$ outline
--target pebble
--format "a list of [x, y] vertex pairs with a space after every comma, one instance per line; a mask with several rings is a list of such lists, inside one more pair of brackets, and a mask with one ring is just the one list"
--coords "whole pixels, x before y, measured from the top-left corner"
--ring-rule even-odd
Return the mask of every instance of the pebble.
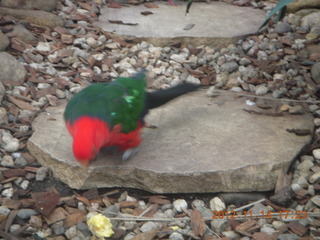
[[210, 205], [210, 209], [213, 211], [222, 211], [226, 209], [225, 203], [218, 197], [215, 197], [211, 199], [209, 203]]
[[2, 220], [3, 218], [1, 217], [9, 215], [10, 211], [10, 209], [8, 207], [4, 206], [0, 206], [0, 215]]
[[8, 188], [2, 191], [2, 196], [6, 197], [7, 198], [12, 198], [14, 189], [11, 187], [9, 188]]
[[182, 234], [177, 232], [172, 232], [174, 233], [170, 234], [169, 239], [172, 240], [184, 240], [184, 238]]
[[49, 167], [41, 167], [37, 169], [36, 176], [36, 180], [38, 181], [42, 181], [47, 177], [49, 169], [47, 168]]
[[60, 235], [64, 234], [65, 230], [64, 226], [63, 221], [58, 221], [60, 222], [57, 222], [51, 225], [51, 227], [53, 231], [54, 234], [56, 235]]
[[36, 47], [37, 50], [39, 51], [46, 52], [50, 52], [51, 48], [50, 43], [46, 42], [39, 42]]
[[214, 232], [219, 234], [225, 231], [228, 226], [228, 220], [226, 219], [214, 219], [216, 220], [212, 220], [210, 223], [211, 228]]
[[240, 238], [240, 235], [237, 233], [233, 231], [225, 231], [221, 233], [223, 234], [222, 235], [226, 237], [232, 239], [230, 240], [235, 240]]
[[154, 222], [147, 222], [143, 224], [140, 228], [140, 229], [142, 232], [146, 232], [157, 229], [158, 227], [158, 225]]
[[318, 206], [319, 208], [320, 206], [320, 195], [316, 195], [311, 198], [311, 202]]
[[31, 209], [20, 209], [17, 214], [17, 216], [21, 218], [22, 219], [29, 219], [30, 217], [38, 214], [35, 210]]
[[186, 200], [182, 199], [178, 199], [173, 201], [173, 205], [174, 209], [178, 212], [182, 212], [183, 210], [181, 209], [186, 209], [188, 208], [188, 204], [187, 204]]
[[68, 239], [72, 239], [77, 236], [77, 230], [76, 225], [75, 225], [71, 227], [65, 231], [65, 234]]
[[43, 223], [42, 218], [38, 215], [34, 215], [30, 217], [29, 221], [29, 225], [32, 227], [37, 228], [35, 229], [39, 229], [41, 228]]
[[1, 165], [5, 167], [10, 167], [14, 166], [14, 162], [12, 157], [10, 156], [3, 156], [2, 160], [1, 161]]
[[297, 167], [298, 170], [303, 171], [309, 171], [314, 165], [313, 161], [312, 161], [308, 159], [306, 160], [301, 162]]
[[292, 30], [291, 26], [287, 23], [285, 22], [279, 21], [276, 26], [274, 31], [277, 33], [284, 33], [291, 32]]
[[232, 61], [231, 62], [227, 62], [223, 64], [222, 64], [220, 68], [222, 72], [226, 72], [230, 73], [236, 71], [238, 68], [238, 64], [236, 62]]
[[266, 86], [262, 85], [261, 85], [257, 87], [255, 91], [256, 94], [259, 95], [264, 95], [268, 92], [268, 88]]
[[286, 225], [286, 224], [280, 221], [275, 220], [275, 221], [272, 222], [273, 229], [274, 227], [277, 231], [278, 230], [281, 228]]
[[314, 158], [319, 159], [320, 159], [320, 149], [316, 148], [318, 149], [314, 149], [312, 152], [312, 153], [314, 157]]
[[310, 176], [309, 181], [312, 185], [314, 183], [317, 182], [320, 178], [320, 171], [318, 171], [314, 173]]

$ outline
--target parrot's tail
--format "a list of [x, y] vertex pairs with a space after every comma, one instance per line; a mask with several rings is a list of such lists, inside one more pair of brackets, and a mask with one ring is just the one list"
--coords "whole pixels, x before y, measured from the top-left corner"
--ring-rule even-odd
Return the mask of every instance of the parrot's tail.
[[189, 83], [184, 83], [164, 90], [160, 90], [153, 92], [148, 92], [146, 98], [146, 106], [148, 110], [151, 109], [158, 107], [162, 105], [175, 98], [187, 93], [197, 90], [201, 85]]

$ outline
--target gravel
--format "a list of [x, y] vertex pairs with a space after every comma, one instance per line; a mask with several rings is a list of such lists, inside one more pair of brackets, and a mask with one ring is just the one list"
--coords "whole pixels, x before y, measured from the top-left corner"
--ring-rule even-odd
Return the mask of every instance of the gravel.
[[[12, 46], [0, 54], [0, 66], [7, 66], [1, 70], [0, 85], [0, 123], [1, 127], [0, 132], [0, 221], [6, 218], [9, 234], [28, 224], [28, 228], [23, 234], [26, 239], [33, 239], [32, 234], [45, 239], [84, 239], [92, 235], [85, 221], [89, 217], [100, 212], [107, 217], [129, 218], [140, 216], [148, 217], [149, 221], [140, 222], [136, 220], [111, 220], [114, 228], [120, 237], [115, 238], [128, 240], [151, 232], [156, 229], [166, 238], [179, 240], [192, 238], [202, 228], [206, 230], [205, 235], [214, 238], [218, 236], [245, 240], [260, 239], [257, 234], [277, 235], [277, 239], [281, 240], [320, 236], [319, 215], [315, 217], [309, 213], [319, 214], [320, 208], [319, 184], [320, 178], [320, 158], [319, 137], [320, 115], [318, 99], [318, 85], [320, 81], [320, 69], [319, 60], [314, 53], [320, 50], [316, 40], [320, 34], [320, 11], [287, 15], [283, 20], [269, 27], [264, 33], [248, 37], [219, 50], [211, 46], [188, 46], [180, 48], [169, 46], [161, 48], [145, 42], [135, 44], [107, 37], [91, 24], [99, 10], [98, 5], [105, 2], [97, 0], [88, 2], [67, 0], [59, 2], [57, 14], [65, 18], [67, 23], [65, 28], [58, 27], [52, 30], [31, 25], [24, 29], [29, 40], [31, 35], [38, 42], [26, 45], [0, 32], [0, 45], [4, 43], [1, 38], [9, 39]], [[244, 211], [258, 214], [272, 212], [280, 212], [285, 208], [293, 212], [300, 211], [309, 211], [305, 219], [296, 219], [297, 213], [292, 217], [293, 221], [288, 218], [269, 218], [261, 216], [256, 219], [250, 219], [252, 224], [259, 224], [252, 228], [239, 225], [250, 221], [238, 220], [236, 225], [226, 218], [220, 219], [212, 219], [212, 210], [224, 214], [246, 204], [269, 196], [254, 194], [231, 195], [189, 196], [173, 196], [159, 197], [149, 194], [137, 194], [135, 190], [127, 191], [122, 189], [87, 192], [80, 191], [70, 193], [70, 189], [56, 182], [48, 188], [47, 183], [53, 181], [48, 168], [39, 166], [36, 161], [26, 150], [27, 139], [32, 133], [31, 123], [36, 115], [48, 106], [55, 106], [59, 99], [69, 99], [86, 85], [99, 81], [108, 81], [116, 77], [131, 75], [142, 67], [146, 68], [149, 76], [153, 81], [150, 87], [160, 89], [186, 81], [211, 86], [208, 91], [210, 98], [220, 94], [217, 90], [229, 90], [235, 93], [248, 93], [263, 97], [284, 98], [296, 101], [305, 101], [309, 108], [292, 102], [282, 101], [278, 110], [291, 114], [304, 114], [311, 111], [315, 118], [315, 138], [311, 147], [298, 157], [291, 170], [292, 180], [287, 185], [294, 197], [285, 192], [284, 197], [285, 207], [269, 202], [256, 203], [237, 211], [243, 217]], [[258, 0], [255, 4], [268, 11], [274, 6]], [[15, 24], [4, 21], [2, 26], [6, 26], [9, 35]], [[168, 222], [158, 221], [150, 221], [150, 218], [177, 218]], [[138, 202], [134, 207], [121, 207], [122, 202]], [[37, 199], [33, 194], [34, 189], [44, 194], [42, 199]], [[15, 213], [17, 209], [17, 217], [10, 221], [8, 216]], [[8, 85], [5, 81], [9, 79], [13, 80], [14, 85]], [[45, 194], [59, 194], [57, 199], [52, 195]], [[191, 218], [191, 222], [183, 218]], [[250, 102], [255, 103], [253, 97]]]

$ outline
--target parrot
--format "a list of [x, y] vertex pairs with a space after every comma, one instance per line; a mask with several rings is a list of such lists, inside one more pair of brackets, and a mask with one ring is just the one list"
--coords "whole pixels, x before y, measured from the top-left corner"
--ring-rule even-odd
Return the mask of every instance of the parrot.
[[103, 147], [114, 146], [118, 147], [120, 151], [123, 151], [122, 160], [125, 161], [136, 153], [141, 142], [141, 129], [145, 126], [144, 117], [148, 114], [149, 110], [158, 107], [175, 98], [186, 93], [196, 90], [201, 85], [190, 83], [183, 83], [167, 89], [150, 92], [146, 91], [145, 71], [143, 70], [131, 77], [120, 77], [110, 82], [97, 83], [87, 86], [72, 97], [68, 102], [63, 115], [68, 130], [73, 139], [72, 147], [73, 153], [76, 159], [82, 166], [87, 168], [95, 158]]

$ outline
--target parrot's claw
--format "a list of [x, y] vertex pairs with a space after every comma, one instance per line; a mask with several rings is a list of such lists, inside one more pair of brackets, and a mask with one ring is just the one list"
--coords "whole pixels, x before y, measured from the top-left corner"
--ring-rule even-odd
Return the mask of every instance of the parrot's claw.
[[126, 161], [130, 159], [132, 157], [138, 152], [139, 148], [140, 147], [135, 147], [137, 148], [132, 148], [128, 149], [124, 152], [122, 157], [122, 161]]

